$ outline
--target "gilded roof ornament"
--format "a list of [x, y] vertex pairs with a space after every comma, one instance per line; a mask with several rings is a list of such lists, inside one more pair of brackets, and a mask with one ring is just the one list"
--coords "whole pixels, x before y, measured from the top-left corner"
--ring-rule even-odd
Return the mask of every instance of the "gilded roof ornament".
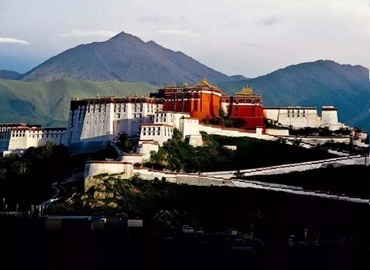
[[248, 86], [247, 87], [243, 87], [242, 90], [237, 94], [242, 95], [253, 95], [255, 94], [252, 87]]
[[206, 78], [203, 78], [203, 79], [200, 83], [199, 82], [197, 86], [204, 87], [211, 87], [212, 85], [208, 82]]

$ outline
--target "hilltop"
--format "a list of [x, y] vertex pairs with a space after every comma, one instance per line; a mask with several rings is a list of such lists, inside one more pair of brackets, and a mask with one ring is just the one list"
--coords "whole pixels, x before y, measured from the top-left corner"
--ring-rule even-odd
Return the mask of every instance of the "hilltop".
[[176, 52], [163, 47], [152, 41], [145, 42], [139, 38], [124, 32], [122, 32], [106, 41], [102, 42], [95, 42], [88, 44], [83, 44], [65, 51], [49, 59], [25, 74], [22, 79], [25, 81], [49, 81], [59, 79], [84, 80], [106, 81], [111, 80], [115, 80], [131, 82], [146, 82], [157, 85], [164, 85], [174, 83], [195, 83], [205, 77], [214, 82], [218, 82], [232, 80], [229, 76], [208, 67], [179, 51]]
[[0, 79], [4, 79], [15, 80], [20, 79], [22, 76], [23, 75], [19, 73], [14, 71], [8, 70], [0, 70]]

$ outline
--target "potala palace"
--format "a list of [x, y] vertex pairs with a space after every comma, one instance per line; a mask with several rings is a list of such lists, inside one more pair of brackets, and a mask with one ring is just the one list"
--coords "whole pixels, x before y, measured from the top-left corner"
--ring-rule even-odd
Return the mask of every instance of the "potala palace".
[[[157, 151], [162, 144], [172, 137], [174, 128], [179, 129], [187, 141], [194, 146], [202, 146], [201, 130], [208, 133], [230, 136], [245, 136], [270, 140], [275, 140], [281, 136], [289, 137], [289, 128], [302, 128], [309, 127], [313, 128], [326, 127], [330, 130], [336, 130], [347, 127], [338, 121], [337, 109], [332, 106], [323, 106], [320, 116], [316, 107], [263, 107], [262, 97], [249, 87], [244, 88], [234, 96], [226, 95], [217, 87], [212, 85], [205, 79], [199, 83], [191, 86], [185, 84], [181, 86], [171, 85], [160, 89], [156, 92], [144, 97], [100, 97], [77, 99], [71, 100], [67, 128], [44, 128], [23, 123], [13, 124], [0, 124], [0, 151], [4, 157], [12, 153], [21, 153], [30, 147], [44, 146], [49, 141], [68, 146], [75, 153], [91, 152], [102, 149], [110, 143], [115, 141], [120, 133], [125, 133], [138, 142], [136, 153], [123, 153], [122, 162], [140, 163], [149, 158], [152, 151]], [[217, 125], [210, 125], [208, 120], [220, 117], [225, 115], [234, 119], [239, 119], [239, 128], [228, 128]], [[266, 126], [266, 118], [280, 128], [271, 128]], [[340, 142], [350, 142], [353, 136], [337, 138]], [[362, 132], [355, 137], [362, 139], [366, 137], [366, 133]]]

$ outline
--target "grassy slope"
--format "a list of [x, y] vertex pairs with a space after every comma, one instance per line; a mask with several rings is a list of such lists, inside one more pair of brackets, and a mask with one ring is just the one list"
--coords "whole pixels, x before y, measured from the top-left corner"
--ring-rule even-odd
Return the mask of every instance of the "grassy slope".
[[59, 80], [44, 82], [26, 82], [0, 79], [0, 122], [24, 122], [32, 124], [40, 124], [44, 126], [66, 126], [69, 111], [70, 101], [73, 98], [94, 97], [98, 95], [102, 96], [145, 95], [157, 89], [157, 87], [146, 83], [137, 83], [113, 81], [100, 82], [88, 81]]
[[[293, 145], [289, 145], [274, 141], [269, 141], [245, 137], [230, 137], [218, 135], [211, 135], [204, 133], [202, 134], [203, 142], [203, 146], [195, 148], [180, 140], [175, 135], [175, 139], [170, 140], [164, 144], [157, 153], [152, 156], [151, 161], [144, 165], [156, 169], [165, 169], [189, 172], [208, 171], [219, 171], [244, 169], [302, 162], [313, 160], [317, 160], [335, 157], [335, 155], [329, 153], [324, 150], [318, 148], [308, 149]], [[238, 149], [234, 151], [222, 147], [225, 145], [235, 145]]]

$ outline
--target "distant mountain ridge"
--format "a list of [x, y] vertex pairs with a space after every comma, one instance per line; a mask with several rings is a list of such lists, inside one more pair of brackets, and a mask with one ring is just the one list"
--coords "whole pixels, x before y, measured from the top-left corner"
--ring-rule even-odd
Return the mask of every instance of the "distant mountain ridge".
[[21, 78], [22, 76], [23, 75], [19, 73], [14, 71], [8, 70], [0, 70], [0, 79], [17, 80]]
[[136, 95], [143, 96], [158, 89], [156, 87], [147, 83], [135, 83], [115, 81], [107, 81], [103, 82], [74, 80], [56, 80], [44, 82], [28, 82], [0, 79], [0, 123], [17, 123], [38, 124], [47, 127], [66, 127], [69, 113], [71, 99], [76, 98], [92, 98], [98, 96], [132, 96]]
[[[370, 122], [369, 115], [370, 93], [369, 70], [363, 66], [342, 65], [330, 60], [321, 60], [293, 65], [277, 70], [269, 74], [255, 78], [247, 78], [241, 75], [228, 76], [212, 69], [202, 64], [181, 52], [176, 52], [165, 48], [152, 41], [145, 42], [135, 36], [122, 32], [106, 41], [80, 45], [65, 51], [51, 58], [23, 75], [10, 71], [0, 71], [0, 78], [4, 78], [19, 81], [0, 80], [0, 121], [14, 121], [18, 119], [37, 119], [40, 123], [54, 126], [57, 123], [66, 121], [68, 99], [79, 94], [82, 86], [84, 96], [95, 96], [100, 90], [107, 95], [115, 95], [121, 92], [118, 87], [127, 87], [121, 82], [143, 82], [139, 84], [130, 84], [144, 86], [136, 91], [148, 95], [148, 89], [153, 91], [161, 86], [171, 84], [196, 83], [205, 78], [213, 84], [218, 85], [224, 92], [232, 94], [240, 91], [242, 87], [250, 85], [254, 87], [255, 91], [262, 94], [264, 106], [315, 106], [320, 110], [323, 105], [333, 105], [339, 109], [339, 120], [347, 124], [365, 129], [370, 133]], [[48, 99], [41, 103], [33, 97], [42, 94], [38, 88], [48, 93]], [[53, 95], [58, 96], [60, 103], [54, 101]], [[58, 110], [58, 116], [50, 113]], [[55, 105], [58, 109], [46, 108]]]
[[53, 57], [26, 73], [22, 80], [27, 81], [49, 81], [59, 79], [86, 80], [104, 81], [113, 80], [132, 82], [146, 82], [157, 85], [166, 85], [172, 83], [196, 83], [205, 77], [212, 82], [218, 82], [232, 80], [229, 76], [208, 67], [181, 52], [177, 52], [164, 48], [153, 41], [145, 42], [133, 35], [122, 32], [106, 41], [102, 42], [95, 42], [69, 49]]
[[[370, 133], [370, 122], [369, 115], [370, 93], [369, 70], [360, 66], [341, 65], [332, 61], [320, 61], [305, 63], [287, 67], [257, 78], [217, 84], [224, 92], [232, 94], [239, 92], [242, 87], [248, 85], [253, 86], [256, 92], [262, 94], [264, 106], [315, 106], [320, 110], [322, 105], [333, 105], [339, 109], [339, 120], [349, 125], [359, 127], [366, 130]], [[146, 95], [158, 89], [158, 87], [147, 83], [132, 83], [116, 81], [101, 82], [95, 81], [67, 80], [58, 80], [39, 82], [29, 82], [0, 79], [0, 122], [24, 122], [34, 124], [40, 124], [44, 126], [66, 126], [70, 99], [77, 97], [94, 97], [99, 94], [100, 96], [123, 95]]]
[[370, 120], [369, 115], [370, 93], [369, 70], [363, 66], [342, 65], [330, 60], [319, 60], [314, 62], [310, 62], [293, 65], [280, 69], [269, 74], [252, 79], [221, 83], [217, 85], [226, 92], [233, 93], [239, 91], [242, 87], [247, 85], [251, 86], [262, 95], [264, 106], [314, 106], [320, 109], [325, 105], [332, 105], [338, 108], [339, 120], [353, 126], [357, 126], [370, 131]]

